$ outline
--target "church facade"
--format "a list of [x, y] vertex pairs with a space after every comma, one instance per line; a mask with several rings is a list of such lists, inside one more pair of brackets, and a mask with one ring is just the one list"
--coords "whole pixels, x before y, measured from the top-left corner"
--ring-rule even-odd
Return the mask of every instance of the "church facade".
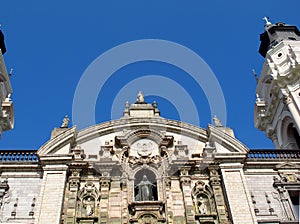
[[194, 224], [198, 223], [215, 224], [248, 224], [252, 223], [295, 224], [299, 222], [300, 160], [300, 153], [298, 145], [299, 100], [298, 92], [299, 84], [298, 62], [300, 62], [299, 30], [295, 27], [279, 23], [274, 25], [267, 23], [266, 30], [261, 36], [261, 45], [260, 52], [266, 59], [257, 87], [257, 99], [255, 109], [255, 125], [272, 139], [275, 146], [275, 150], [251, 150], [236, 138], [232, 129], [225, 127], [215, 116], [213, 124], [203, 128], [161, 117], [157, 102], [147, 103], [140, 91], [135, 104], [126, 103], [123, 115], [120, 119], [99, 124], [80, 130], [75, 127], [69, 127], [67, 117], [60, 127], [53, 130], [50, 139], [39, 150], [25, 151], [0, 151], [0, 223], [66, 224], [145, 223]]

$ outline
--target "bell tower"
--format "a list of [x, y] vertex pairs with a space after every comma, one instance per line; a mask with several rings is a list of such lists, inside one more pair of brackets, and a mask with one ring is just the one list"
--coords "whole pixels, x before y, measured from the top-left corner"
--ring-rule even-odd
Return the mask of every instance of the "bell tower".
[[255, 112], [254, 113], [255, 126], [260, 130], [265, 131], [266, 135], [273, 141], [275, 148], [282, 149], [300, 149], [300, 84], [300, 33], [297, 27], [280, 22], [272, 25], [267, 18], [263, 18], [266, 20], [265, 31], [260, 36], [261, 42], [259, 52], [265, 59], [262, 70], [259, 77], [256, 92]]

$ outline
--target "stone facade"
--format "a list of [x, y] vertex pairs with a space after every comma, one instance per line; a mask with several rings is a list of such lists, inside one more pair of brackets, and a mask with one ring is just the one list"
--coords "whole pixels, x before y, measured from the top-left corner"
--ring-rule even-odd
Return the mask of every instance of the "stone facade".
[[[250, 150], [235, 137], [232, 129], [223, 126], [219, 120], [215, 118], [215, 125], [208, 125], [205, 129], [178, 121], [170, 120], [161, 117], [156, 102], [152, 104], [145, 102], [142, 93], [138, 93], [138, 101], [132, 104], [126, 103], [123, 115], [120, 119], [99, 124], [80, 130], [75, 127], [69, 127], [67, 116], [62, 125], [52, 131], [51, 138], [40, 149], [32, 151], [0, 151], [0, 223], [48, 224], [109, 224], [129, 223], [136, 224], [145, 223], [194, 224], [198, 223], [215, 224], [286, 223], [295, 224], [299, 222], [300, 150], [295, 148], [297, 144], [290, 144], [288, 149], [264, 150]], [[263, 130], [267, 120], [262, 116], [256, 121]], [[257, 114], [264, 112], [258, 101], [256, 105]]]
[[[55, 129], [50, 140], [37, 151], [26, 152], [18, 151], [12, 152], [8, 151], [1, 154], [1, 223], [41, 223], [46, 224], [107, 223], [239, 223], [295, 223], [297, 219], [295, 199], [300, 186], [300, 151], [251, 151], [235, 138], [232, 130], [221, 126], [208, 125], [207, 130], [177, 121], [168, 120], [157, 115], [158, 109], [149, 104], [136, 103], [125, 109], [124, 115], [121, 119], [104, 123], [79, 131], [74, 127], [63, 127]], [[134, 117], [130, 116], [132, 107], [134, 111]], [[137, 116], [145, 113], [147, 116]]]

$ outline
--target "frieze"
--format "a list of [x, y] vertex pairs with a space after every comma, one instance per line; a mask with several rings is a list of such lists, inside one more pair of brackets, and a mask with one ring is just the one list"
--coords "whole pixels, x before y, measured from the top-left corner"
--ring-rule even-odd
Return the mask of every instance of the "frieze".
[[133, 164], [131, 165], [146, 164], [159, 164], [162, 160], [162, 158], [160, 156], [156, 155], [157, 156], [149, 157], [132, 157], [132, 156], [128, 158], [128, 163]]

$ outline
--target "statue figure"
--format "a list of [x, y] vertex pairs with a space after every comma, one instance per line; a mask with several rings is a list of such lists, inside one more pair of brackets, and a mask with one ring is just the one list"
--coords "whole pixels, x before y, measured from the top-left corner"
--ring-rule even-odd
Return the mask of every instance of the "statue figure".
[[91, 216], [94, 212], [94, 202], [93, 198], [91, 201], [91, 197], [87, 197], [87, 200], [86, 198], [84, 202], [85, 212], [86, 216]]
[[207, 201], [201, 197], [200, 198], [200, 199], [198, 203], [198, 206], [199, 214], [207, 214], [208, 210], [207, 212], [207, 204], [206, 206]]
[[69, 121], [68, 115], [66, 115], [63, 120], [61, 127], [62, 128], [68, 128], [70, 120]]
[[216, 116], [216, 114], [213, 118], [214, 123], [216, 127], [222, 127], [223, 126], [221, 122]]
[[137, 103], [144, 103], [144, 96], [140, 90], [137, 96]]
[[138, 194], [136, 196], [136, 200], [139, 201], [149, 201], [154, 200], [153, 195], [152, 189], [155, 185], [153, 184], [148, 180], [146, 175], [144, 175], [143, 178], [140, 183], [136, 186], [138, 189]]

